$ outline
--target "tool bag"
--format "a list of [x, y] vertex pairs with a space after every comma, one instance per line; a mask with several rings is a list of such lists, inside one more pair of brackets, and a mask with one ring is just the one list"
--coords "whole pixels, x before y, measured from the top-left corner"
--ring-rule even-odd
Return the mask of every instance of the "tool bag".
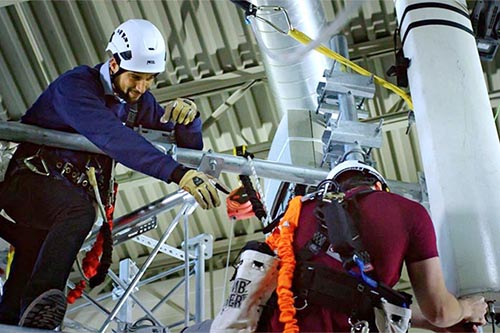
[[242, 251], [236, 272], [232, 278], [231, 292], [220, 311], [214, 319], [211, 325], [210, 332], [214, 333], [219, 332], [255, 332], [263, 308], [276, 287], [279, 260], [266, 243], [251, 241], [245, 245]]

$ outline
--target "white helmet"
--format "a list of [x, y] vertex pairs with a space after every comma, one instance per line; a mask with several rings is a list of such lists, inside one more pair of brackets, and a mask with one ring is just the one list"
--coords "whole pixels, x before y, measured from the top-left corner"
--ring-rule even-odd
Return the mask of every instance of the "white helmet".
[[327, 179], [335, 180], [342, 174], [349, 171], [356, 171], [365, 174], [373, 176], [379, 180], [384, 188], [389, 187], [386, 181], [380, 173], [374, 168], [357, 160], [347, 160], [335, 166], [328, 174]]
[[105, 51], [111, 51], [119, 63], [119, 66], [125, 70], [143, 73], [160, 73], [165, 70], [166, 56], [166, 51], [164, 38], [158, 28], [149, 21], [141, 19], [132, 19], [123, 23], [117, 27], [111, 36]]

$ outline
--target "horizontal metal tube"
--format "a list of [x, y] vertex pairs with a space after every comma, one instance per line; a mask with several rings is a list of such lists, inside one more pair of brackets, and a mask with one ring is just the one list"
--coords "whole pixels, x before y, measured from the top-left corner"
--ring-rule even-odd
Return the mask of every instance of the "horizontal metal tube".
[[0, 139], [15, 142], [28, 142], [36, 144], [41, 144], [49, 146], [87, 152], [104, 154], [104, 153], [85, 137], [81, 135], [42, 128], [36, 126], [24, 124], [16, 122], [0, 122]]
[[[90, 141], [82, 135], [46, 129], [31, 125], [28, 125], [15, 122], [0, 122], [0, 139], [9, 141], [20, 142], [28, 142], [61, 148], [103, 154], [103, 152]], [[328, 170], [303, 167], [257, 159], [253, 159], [253, 163], [257, 174], [261, 177], [296, 183], [307, 184], [316, 184], [327, 176]], [[179, 163], [192, 167], [198, 167], [203, 156], [224, 159], [223, 172], [227, 172], [246, 175], [251, 175], [251, 169], [249, 161], [245, 158], [224, 154], [194, 150], [182, 148], [177, 148], [175, 157]], [[151, 143], [160, 146], [169, 151], [172, 145], [155, 141]]]
[[[326, 178], [329, 171], [322, 169], [311, 168], [257, 159], [253, 159], [252, 162], [259, 177], [274, 179], [288, 182], [314, 185]], [[252, 175], [250, 163], [246, 158], [224, 154], [209, 152], [205, 152], [182, 148], [177, 148], [177, 160], [183, 164], [194, 167], [198, 166], [203, 156], [211, 158], [220, 158], [224, 159], [224, 164], [221, 171], [232, 173], [247, 175]]]

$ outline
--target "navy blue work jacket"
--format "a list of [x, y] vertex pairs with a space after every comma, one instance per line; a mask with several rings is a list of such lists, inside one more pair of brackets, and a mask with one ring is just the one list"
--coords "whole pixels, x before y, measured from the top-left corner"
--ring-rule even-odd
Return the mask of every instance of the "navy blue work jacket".
[[[66, 72], [51, 83], [22, 117], [21, 122], [49, 129], [82, 134], [114, 160], [132, 169], [164, 181], [169, 181], [173, 170], [179, 165], [172, 157], [161, 152], [140, 135], [124, 125], [130, 108], [128, 104], [113, 95], [109, 73], [109, 66], [107, 62], [94, 67], [80, 66]], [[146, 128], [168, 131], [175, 129], [176, 144], [180, 147], [202, 150], [203, 146], [201, 130], [201, 121], [198, 116], [190, 125], [174, 124], [170, 122], [164, 124], [159, 122], [164, 110], [156, 101], [151, 92], [147, 91], [140, 99], [140, 106], [136, 121], [136, 126], [141, 125]], [[109, 168], [110, 160], [107, 156], [54, 148], [44, 147], [44, 154], [52, 154], [57, 159], [71, 162], [83, 171], [89, 161], [99, 167]]]

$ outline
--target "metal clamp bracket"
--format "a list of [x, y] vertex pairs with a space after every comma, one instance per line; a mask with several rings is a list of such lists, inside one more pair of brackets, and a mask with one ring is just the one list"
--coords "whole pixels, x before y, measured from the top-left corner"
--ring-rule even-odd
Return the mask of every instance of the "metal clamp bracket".
[[[187, 240], [188, 251], [193, 257], [197, 258], [197, 250], [203, 243], [204, 247], [203, 255], [204, 259], [210, 259], [213, 254], [213, 236], [210, 234], [203, 233]], [[182, 245], [184, 248], [185, 244], [183, 241]]]
[[210, 151], [206, 154], [204, 154], [199, 165], [198, 170], [199, 171], [203, 172], [216, 178], [218, 178], [223, 168], [225, 162], [223, 158], [218, 157], [210, 156]]
[[[357, 143], [364, 147], [379, 148], [382, 146], [382, 133], [380, 124], [364, 123], [354, 121], [342, 120], [337, 123], [337, 125], [329, 130], [326, 130], [324, 134], [323, 141], [337, 144], [348, 144]], [[328, 141], [324, 140], [328, 138]]]
[[334, 72], [326, 76], [326, 84], [318, 84], [318, 94], [333, 95], [341, 93], [343, 94], [350, 93], [355, 96], [366, 98], [373, 98], [375, 93], [375, 85], [373, 79], [373, 77], [361, 75], [353, 73], [341, 72]]

